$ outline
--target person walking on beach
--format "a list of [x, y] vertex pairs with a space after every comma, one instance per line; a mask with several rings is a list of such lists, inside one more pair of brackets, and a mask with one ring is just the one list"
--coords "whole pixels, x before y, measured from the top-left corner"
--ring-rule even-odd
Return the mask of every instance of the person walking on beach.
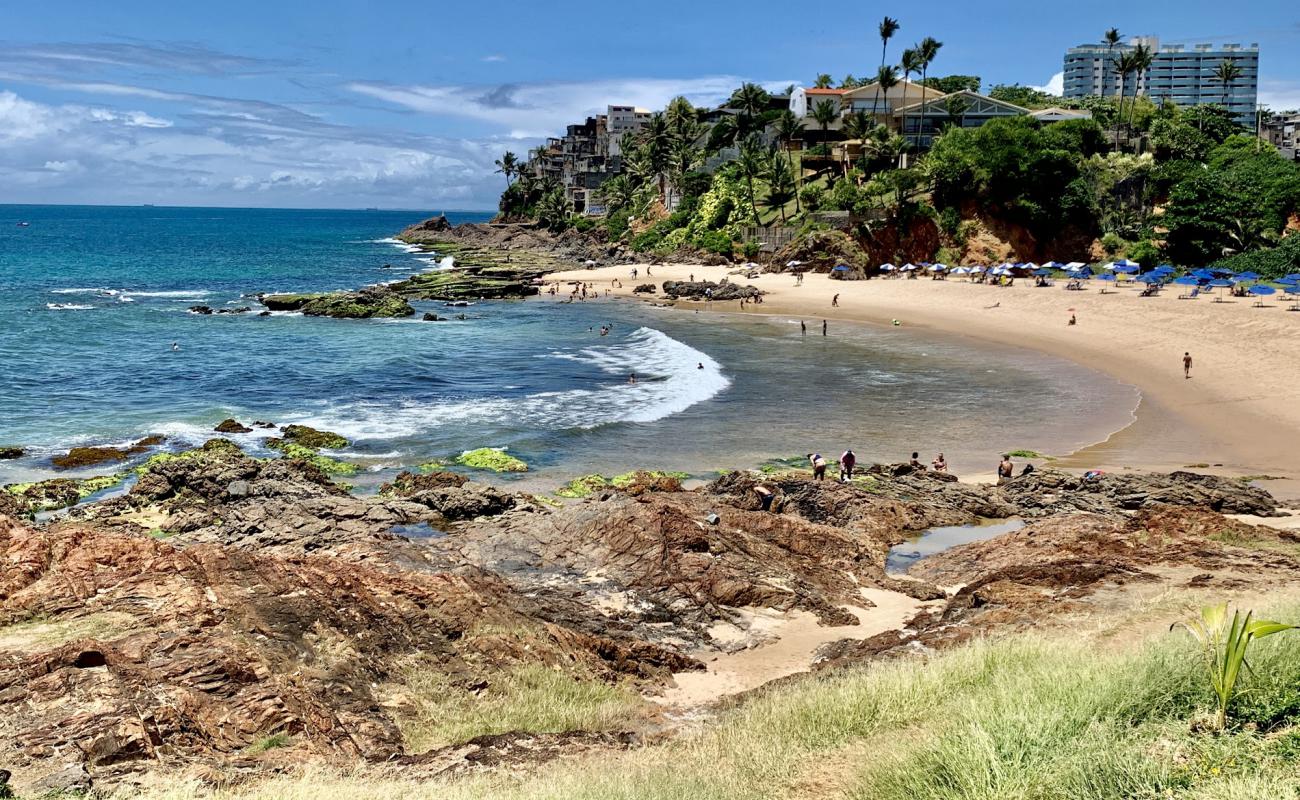
[[820, 480], [824, 479], [827, 465], [826, 459], [819, 453], [809, 453], [808, 457], [813, 470], [813, 476], [815, 480]]
[[1190, 371], [1193, 364], [1193, 360], [1189, 352], [1185, 352], [1183, 358], [1183, 366], [1185, 379], [1190, 379]]
[[822, 335], [825, 336], [827, 335], [827, 321], [824, 319], [822, 323]]
[[807, 329], [805, 321], [801, 320], [800, 322], [801, 328], [801, 335], [806, 336]]
[[840, 482], [848, 482], [852, 480], [854, 468], [856, 464], [856, 456], [851, 448], [844, 451], [839, 460], [840, 466]]
[[997, 468], [998, 484], [1003, 484], [1012, 478], [1014, 474], [1014, 466], [1009, 454], [1004, 454], [1000, 463]]
[[694, 281], [694, 276], [692, 272], [690, 275], [689, 273], [689, 282], [693, 283]]
[[840, 296], [838, 293], [833, 296], [832, 301], [832, 307], [838, 307], [838, 301]]

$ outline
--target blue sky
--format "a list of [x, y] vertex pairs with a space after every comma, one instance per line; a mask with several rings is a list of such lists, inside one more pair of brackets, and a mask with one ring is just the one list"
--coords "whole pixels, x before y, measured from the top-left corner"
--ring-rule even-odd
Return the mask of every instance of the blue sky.
[[0, 202], [467, 209], [492, 208], [503, 181], [491, 164], [506, 148], [522, 155], [539, 139], [614, 101], [657, 107], [679, 93], [700, 104], [717, 102], [744, 79], [778, 87], [822, 73], [870, 75], [880, 60], [876, 24], [885, 13], [903, 22], [889, 56], [929, 34], [945, 42], [932, 74], [979, 74], [985, 81], [1047, 86], [1060, 71], [1063, 51], [1115, 25], [1126, 35], [1153, 34], [1168, 42], [1258, 42], [1261, 46], [1261, 101], [1279, 109], [1300, 107], [1300, 7], [1294, 2], [962, 2], [894, 3], [826, 1], [806, 4], [752, 0], [744, 4], [670, 1], [609, 3], [400, 2], [237, 0], [221, 3], [15, 1], [6, 4], [0, 34]]

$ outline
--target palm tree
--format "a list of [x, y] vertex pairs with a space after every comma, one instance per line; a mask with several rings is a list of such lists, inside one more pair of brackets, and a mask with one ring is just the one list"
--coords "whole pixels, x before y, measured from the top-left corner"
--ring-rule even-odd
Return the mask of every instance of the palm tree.
[[822, 73], [817, 76], [814, 83], [814, 87], [822, 89], [829, 88], [831, 87], [833, 80], [830, 74]]
[[597, 194], [602, 198], [608, 213], [616, 212], [631, 205], [635, 188], [626, 174], [619, 174], [605, 180], [597, 190]]
[[[902, 55], [901, 65], [904, 75], [904, 83], [910, 83], [910, 75], [921, 71], [921, 60], [919, 52], [915, 49], [905, 49]], [[904, 97], [906, 100], [906, 91]], [[902, 121], [905, 123], [906, 119]]]
[[785, 210], [786, 205], [793, 199], [797, 201], [797, 195], [794, 178], [786, 161], [782, 159], [778, 153], [773, 153], [767, 174], [768, 188], [764, 206], [770, 210], [779, 210], [783, 224], [788, 219]]
[[[774, 130], [777, 140], [786, 151], [788, 164], [792, 174], [794, 171], [793, 154], [790, 149], [791, 142], [800, 137], [803, 131], [802, 122], [794, 112], [787, 109], [779, 113], [773, 121]], [[796, 211], [800, 211], [797, 191], [795, 196], [796, 204]]]
[[887, 63], [887, 46], [890, 39], [900, 30], [901, 26], [897, 20], [886, 15], [880, 23], [878, 27], [878, 31], [882, 44], [882, 49], [881, 68]]
[[766, 167], [761, 143], [757, 135], [751, 135], [741, 142], [736, 164], [746, 179], [750, 204], [754, 219], [758, 220], [758, 213], [755, 196], [754, 185], [754, 179], [761, 176], [764, 172]]
[[872, 120], [875, 121], [878, 107], [878, 102], [883, 92], [887, 97], [887, 92], [898, 84], [899, 80], [896, 67], [882, 65], [879, 69], [878, 73], [876, 77], [877, 89], [873, 102]]
[[925, 37], [916, 48], [919, 57], [922, 76], [921, 84], [923, 88], [921, 112], [921, 121], [920, 130], [924, 132], [926, 117], [926, 102], [925, 85], [928, 68], [937, 56], [943, 44], [931, 37]]
[[1124, 120], [1124, 104], [1126, 93], [1127, 76], [1135, 71], [1138, 66], [1138, 61], [1136, 51], [1123, 53], [1113, 62], [1119, 79], [1119, 100], [1114, 131], [1114, 151], [1119, 152], [1119, 138], [1120, 128]]
[[771, 101], [771, 96], [766, 90], [754, 83], [744, 83], [732, 96], [728, 102], [729, 106], [740, 111], [739, 135], [743, 137], [756, 130], [757, 122], [767, 110]]
[[821, 127], [823, 134], [823, 141], [827, 138], [826, 133], [830, 124], [835, 120], [838, 114], [838, 110], [836, 104], [829, 99], [817, 102], [814, 106], [812, 115], [814, 119]]
[[1230, 59], [1222, 59], [1215, 70], [1214, 79], [1223, 84], [1223, 105], [1226, 111], [1228, 108], [1228, 98], [1231, 87], [1241, 76], [1242, 71], [1239, 65], [1234, 61]]
[[958, 127], [964, 127], [964, 117], [969, 109], [969, 103], [967, 99], [964, 95], [954, 93], [946, 98], [945, 103], [945, 110], [949, 117], [950, 123]]
[[1137, 78], [1134, 84], [1134, 98], [1130, 106], [1129, 129], [1133, 128], [1137, 103], [1136, 100], [1142, 85], [1143, 78], [1154, 62], [1154, 56], [1150, 48], [1144, 44], [1140, 44], [1133, 50], [1133, 65]]
[[501, 158], [497, 159], [494, 163], [497, 168], [495, 172], [499, 173], [504, 175], [507, 182], [507, 188], [511, 186], [513, 176], [519, 171], [520, 167], [516, 155], [510, 151], [506, 151]]
[[[1122, 37], [1118, 28], [1112, 28], [1104, 32], [1103, 41], [1107, 47], [1107, 58], [1105, 64], [1109, 64], [1114, 63], [1112, 59], [1114, 48], [1119, 45]], [[1103, 83], [1100, 95], [1105, 96], [1104, 83], [1105, 72], [1103, 67]]]
[[666, 173], [668, 169], [672, 139], [667, 118], [662, 112], [655, 112], [647, 123], [638, 133], [639, 143], [644, 150], [645, 166], [653, 176], [657, 177], [660, 202], [666, 204]]

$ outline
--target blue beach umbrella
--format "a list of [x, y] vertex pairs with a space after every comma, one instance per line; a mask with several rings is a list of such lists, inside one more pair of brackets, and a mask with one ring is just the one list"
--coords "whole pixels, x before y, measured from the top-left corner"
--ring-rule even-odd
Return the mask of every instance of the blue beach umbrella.
[[1213, 280], [1216, 276], [1214, 273], [1206, 269], [1198, 269], [1189, 274], [1203, 280]]
[[1288, 274], [1283, 280], [1296, 282], [1300, 282], [1300, 273], [1293, 274]]
[[1201, 283], [1197, 278], [1190, 275], [1174, 278], [1173, 283], [1177, 285], [1188, 286], [1197, 286]]
[[880, 266], [880, 270], [885, 271], [894, 271], [898, 268], [891, 263], [887, 263]]
[[1045, 266], [1034, 271], [1033, 274], [1036, 276], [1050, 276], [1052, 273], [1052, 269]]
[[1259, 280], [1261, 276], [1253, 271], [1247, 271], [1239, 274], [1235, 277], [1239, 281], [1250, 281]]
[[1148, 273], [1137, 277], [1135, 281], [1148, 284], [1157, 284], [1161, 282], [1161, 276]]
[[1248, 292], [1255, 295], [1264, 296], [1275, 294], [1277, 292], [1273, 287], [1261, 284], [1253, 286], [1248, 289]]
[[1050, 270], [1059, 269], [1066, 267], [1066, 265], [1062, 263], [1054, 261], [1050, 261], [1043, 265], [1043, 268]]
[[852, 269], [846, 265], [841, 264], [833, 268], [832, 272], [848, 272]]
[[1115, 275], [1108, 273], [1104, 273], [1096, 277], [1099, 280], [1112, 282], [1117, 280]]
[[1215, 279], [1210, 281], [1208, 285], [1211, 287], [1220, 288], [1230, 288], [1232, 285], [1231, 281], [1224, 279]]

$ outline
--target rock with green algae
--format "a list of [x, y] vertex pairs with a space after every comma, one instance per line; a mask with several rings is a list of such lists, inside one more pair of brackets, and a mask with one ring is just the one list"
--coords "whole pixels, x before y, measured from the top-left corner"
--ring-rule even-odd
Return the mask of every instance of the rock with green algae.
[[506, 453], [503, 448], [477, 448], [463, 453], [455, 459], [457, 464], [470, 468], [498, 472], [523, 472], [529, 468], [525, 462]]
[[4, 487], [4, 491], [18, 500], [20, 506], [29, 513], [54, 510], [70, 507], [95, 494], [122, 483], [130, 475], [129, 471], [111, 475], [95, 476], [83, 479], [55, 478], [37, 482], [9, 484]]
[[357, 465], [328, 457], [320, 454], [316, 450], [290, 442], [285, 442], [279, 447], [285, 458], [301, 460], [311, 464], [327, 474], [348, 476], [355, 475], [359, 469]]
[[344, 437], [336, 433], [318, 430], [304, 425], [291, 424], [282, 428], [282, 440], [268, 440], [267, 447], [279, 447], [286, 443], [290, 443], [315, 450], [323, 449], [336, 450], [346, 448], [350, 442]]
[[173, 453], [169, 452], [157, 453], [132, 470], [138, 476], [142, 476], [148, 473], [151, 469], [159, 464], [180, 459], [205, 459], [231, 452], [243, 452], [237, 444], [230, 440], [222, 438], [215, 438], [209, 440], [199, 447], [191, 450]]
[[14, 445], [0, 445], [0, 460], [16, 459], [22, 457], [25, 453], [25, 448]]
[[593, 493], [609, 487], [610, 482], [605, 476], [598, 474], [591, 474], [577, 477], [553, 492], [556, 496], [568, 499], [575, 499], [588, 496]]
[[270, 311], [298, 311], [308, 316], [323, 316], [346, 319], [393, 318], [411, 316], [416, 312], [404, 298], [386, 287], [372, 286], [356, 291], [307, 294], [291, 294], [263, 295], [258, 298]]
[[71, 448], [68, 453], [51, 459], [54, 467], [61, 469], [73, 469], [101, 464], [125, 461], [131, 456], [143, 453], [165, 441], [165, 437], [158, 435], [152, 435], [139, 440], [129, 447], [121, 448], [96, 446]]

